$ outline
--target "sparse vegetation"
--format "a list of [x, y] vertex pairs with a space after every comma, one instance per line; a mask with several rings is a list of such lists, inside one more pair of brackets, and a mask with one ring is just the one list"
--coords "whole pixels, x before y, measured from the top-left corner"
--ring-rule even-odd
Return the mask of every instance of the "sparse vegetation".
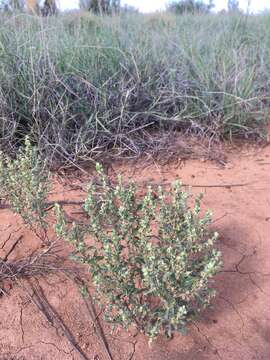
[[0, 152], [0, 197], [6, 200], [9, 204], [14, 212], [20, 215], [26, 224], [30, 226], [33, 229], [39, 228], [46, 230], [47, 226], [46, 215], [46, 202], [50, 186], [49, 174], [37, 153], [37, 149], [31, 146], [31, 143], [28, 137], [26, 137], [24, 146], [19, 149], [16, 159], [12, 159]]
[[[176, 331], [184, 332], [187, 324], [208, 305], [215, 292], [210, 286], [211, 279], [220, 268], [220, 253], [213, 247], [218, 234], [211, 234], [208, 229], [211, 219], [209, 212], [200, 219], [200, 198], [196, 199], [194, 208], [188, 208], [188, 194], [176, 182], [167, 193], [160, 186], [156, 195], [150, 186], [143, 198], [138, 198], [135, 185], [131, 183], [125, 187], [119, 177], [116, 187], [111, 185], [101, 166], [97, 164], [100, 186], [90, 185], [84, 207], [88, 217], [88, 223], [83, 225], [73, 224], [72, 229], [67, 228], [64, 214], [56, 204], [56, 213], [57, 217], [56, 232], [59, 237], [67, 239], [76, 247], [75, 259], [88, 266], [96, 289], [96, 298], [104, 307], [105, 319], [115, 325], [120, 325], [127, 328], [132, 325], [146, 334], [152, 339], [164, 331], [169, 337]], [[89, 237], [93, 238], [93, 245], [89, 246]]]
[[0, 36], [0, 145], [3, 151], [13, 154], [28, 134], [44, 156], [55, 162], [67, 162], [74, 163], [95, 158], [108, 152], [117, 157], [128, 155], [137, 156], [145, 151], [150, 152], [157, 147], [156, 136], [172, 129], [190, 132], [214, 139], [258, 136], [269, 116], [269, 79], [268, 62], [270, 49], [269, 42], [269, 31], [270, 17], [266, 15], [255, 16], [227, 15], [176, 16], [171, 14], [143, 15], [137, 14], [99, 17], [88, 13], [74, 12], [44, 19], [38, 17], [20, 14], [13, 16], [1, 15]]

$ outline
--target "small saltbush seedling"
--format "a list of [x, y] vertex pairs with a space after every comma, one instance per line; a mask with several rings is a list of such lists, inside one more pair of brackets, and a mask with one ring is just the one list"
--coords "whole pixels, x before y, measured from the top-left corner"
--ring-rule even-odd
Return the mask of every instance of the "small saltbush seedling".
[[0, 153], [0, 196], [7, 200], [13, 211], [21, 216], [26, 224], [36, 228], [39, 227], [45, 230], [47, 226], [46, 215], [46, 201], [49, 190], [49, 175], [41, 161], [37, 153], [37, 149], [31, 145], [31, 143], [28, 137], [26, 137], [24, 146], [19, 149], [17, 157], [14, 159], [7, 157], [2, 153]]
[[[189, 196], [177, 181], [168, 192], [160, 186], [156, 194], [150, 186], [143, 197], [138, 196], [136, 186], [132, 183], [124, 185], [119, 177], [116, 187], [111, 184], [98, 163], [97, 170], [101, 185], [90, 184], [84, 208], [88, 216], [88, 223], [84, 226], [73, 224], [72, 229], [68, 229], [61, 208], [56, 204], [56, 213], [57, 217], [56, 232], [59, 237], [64, 237], [73, 243], [76, 249], [76, 258], [84, 264], [88, 265], [96, 288], [96, 297], [105, 309], [105, 319], [112, 324], [127, 327], [134, 325], [152, 339], [163, 331], [170, 337], [175, 331], [184, 332], [188, 323], [210, 304], [211, 299], [216, 293], [210, 286], [210, 282], [221, 266], [221, 254], [213, 247], [218, 234], [209, 232], [208, 227], [211, 222], [211, 217], [208, 211], [203, 217], [199, 217], [201, 197], [197, 198], [193, 209], [188, 206]], [[93, 245], [89, 246], [89, 235]]]

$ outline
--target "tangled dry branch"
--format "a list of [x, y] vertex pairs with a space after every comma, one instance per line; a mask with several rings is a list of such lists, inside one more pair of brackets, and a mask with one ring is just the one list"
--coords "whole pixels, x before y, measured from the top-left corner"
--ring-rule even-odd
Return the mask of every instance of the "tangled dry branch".
[[58, 271], [64, 271], [69, 269], [64, 267], [64, 263], [65, 259], [59, 255], [60, 249], [56, 243], [52, 243], [48, 248], [42, 251], [36, 251], [29, 256], [21, 259], [12, 261], [8, 261], [8, 259], [0, 259], [0, 282], [3, 282], [5, 280], [15, 280], [20, 278], [24, 278], [41, 276]]

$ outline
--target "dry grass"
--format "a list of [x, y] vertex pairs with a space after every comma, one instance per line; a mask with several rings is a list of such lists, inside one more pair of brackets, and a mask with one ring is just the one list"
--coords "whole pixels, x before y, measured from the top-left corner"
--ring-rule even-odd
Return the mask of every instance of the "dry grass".
[[245, 16], [240, 14], [236, 15], [174, 16], [170, 14], [150, 15], [133, 15], [102, 17], [76, 12], [46, 19], [21, 14], [9, 17], [1, 13], [0, 38], [0, 148], [13, 154], [25, 135], [29, 134], [44, 156], [54, 162], [74, 164], [103, 156], [108, 153], [117, 158], [128, 156], [136, 157], [144, 153], [154, 153], [169, 142], [168, 131], [178, 131], [199, 135], [211, 139], [211, 143], [219, 139], [239, 137], [258, 137], [269, 115], [269, 66], [270, 44], [269, 39], [270, 15]]

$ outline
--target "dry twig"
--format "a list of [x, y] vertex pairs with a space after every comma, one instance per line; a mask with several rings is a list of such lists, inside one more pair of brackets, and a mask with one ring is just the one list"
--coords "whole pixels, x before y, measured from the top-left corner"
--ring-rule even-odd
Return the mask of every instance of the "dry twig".
[[[57, 271], [68, 270], [63, 267], [64, 258], [59, 255], [59, 250], [58, 245], [54, 242], [46, 249], [42, 251], [35, 251], [28, 257], [13, 261], [8, 261], [8, 256], [11, 251], [6, 255], [4, 259], [0, 259], [0, 282], [8, 279], [12, 280], [16, 280], [20, 278], [27, 278], [31, 277], [40, 276]], [[14, 243], [16, 244], [20, 238]]]

